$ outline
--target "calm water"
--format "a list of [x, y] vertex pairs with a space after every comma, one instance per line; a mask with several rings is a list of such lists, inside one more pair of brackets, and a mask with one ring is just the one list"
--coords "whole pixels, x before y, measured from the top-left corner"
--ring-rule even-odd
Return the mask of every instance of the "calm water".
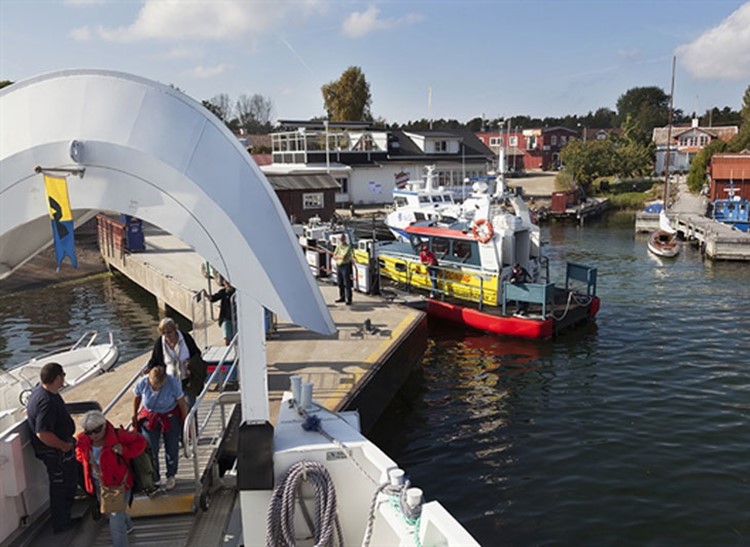
[[423, 488], [427, 499], [439, 499], [483, 545], [750, 545], [750, 270], [750, 264], [703, 262], [698, 252], [686, 246], [677, 260], [663, 261], [647, 254], [645, 236], [634, 236], [632, 216], [616, 215], [583, 228], [555, 225], [545, 230], [551, 258], [598, 265], [602, 308], [593, 327], [548, 343], [513, 342], [432, 322], [432, 340], [419, 372], [390, 408], [371, 437], [406, 469], [414, 484]]
[[[440, 499], [484, 545], [750, 545], [750, 307], [750, 264], [702, 262], [700, 255], [687, 246], [676, 260], [663, 262], [647, 254], [645, 236], [633, 236], [632, 216], [616, 215], [583, 228], [555, 225], [544, 230], [553, 262], [567, 259], [597, 265], [603, 304], [595, 325], [548, 343], [515, 342], [432, 323], [432, 340], [419, 372], [399, 395], [371, 437], [407, 470], [413, 483], [423, 488], [428, 499]], [[86, 330], [114, 331], [125, 360], [150, 349], [158, 314], [152, 297], [124, 281], [105, 276], [86, 281], [0, 298], [0, 365], [14, 365], [40, 353], [69, 346]]]
[[86, 332], [93, 329], [100, 333], [96, 342], [107, 343], [108, 332], [112, 331], [120, 352], [120, 362], [125, 362], [147, 351], [152, 347], [156, 334], [155, 327], [158, 322], [158, 313], [154, 298], [121, 277], [102, 275], [82, 281], [72, 282], [30, 291], [23, 291], [11, 296], [0, 296], [0, 367], [10, 368], [36, 356], [68, 348]]

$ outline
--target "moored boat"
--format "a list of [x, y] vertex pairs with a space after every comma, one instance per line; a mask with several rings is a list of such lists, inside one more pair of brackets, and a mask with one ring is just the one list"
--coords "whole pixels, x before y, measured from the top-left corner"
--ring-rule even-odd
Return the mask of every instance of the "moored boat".
[[96, 344], [98, 333], [94, 331], [88, 331], [81, 336], [78, 341], [65, 350], [46, 354], [32, 359], [0, 374], [0, 410], [12, 410], [17, 407], [25, 405], [32, 390], [39, 382], [40, 369], [47, 363], [54, 362], [61, 364], [65, 373], [65, 388], [80, 384], [93, 377], [109, 370], [115, 365], [119, 357], [119, 351], [110, 332], [108, 342]]
[[409, 180], [401, 187], [393, 190], [393, 210], [386, 215], [386, 225], [397, 239], [405, 239], [404, 229], [412, 223], [423, 221], [454, 222], [462, 211], [460, 205], [454, 202], [452, 193], [436, 183], [437, 177], [434, 166], [427, 166], [424, 179], [418, 180]]
[[[436, 298], [428, 298], [427, 309], [430, 315], [496, 334], [522, 338], [543, 339], [551, 337], [560, 330], [594, 318], [600, 305], [596, 292], [596, 269], [579, 264], [567, 263], [564, 285], [559, 287], [549, 281], [549, 263], [542, 253], [539, 227], [532, 222], [528, 209], [520, 197], [507, 193], [500, 199], [477, 200], [472, 220], [465, 219], [447, 226], [436, 222], [417, 222], [403, 229], [407, 241], [384, 242], [375, 246], [380, 277], [406, 289], [436, 293]], [[425, 245], [438, 258], [437, 291], [432, 288], [432, 280], [426, 267], [420, 261], [419, 252]], [[512, 267], [517, 263], [527, 272], [531, 282], [516, 284], [510, 282]], [[507, 304], [521, 303], [522, 308], [528, 307], [528, 313], [512, 315]]]
[[650, 234], [648, 242], [648, 250], [654, 255], [667, 258], [673, 258], [679, 254], [679, 247], [675, 234], [661, 229], [657, 229]]

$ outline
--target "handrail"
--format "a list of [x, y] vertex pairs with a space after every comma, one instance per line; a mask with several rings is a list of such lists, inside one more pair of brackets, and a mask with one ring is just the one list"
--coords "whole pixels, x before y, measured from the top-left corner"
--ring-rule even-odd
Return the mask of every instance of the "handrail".
[[[218, 404], [221, 412], [222, 429], [226, 428], [226, 416], [224, 412], [224, 401], [220, 398], [238, 365], [238, 352], [235, 351], [235, 356], [231, 366], [222, 381], [223, 367], [227, 360], [231, 351], [237, 347], [240, 333], [236, 333], [232, 340], [226, 348], [215, 369], [207, 379], [204, 386], [184, 420], [183, 429], [183, 454], [185, 458], [193, 460], [193, 465], [195, 488], [195, 499], [199, 499], [202, 493], [202, 486], [198, 458], [196, 457], [198, 442], [201, 433], [208, 423]], [[213, 401], [200, 426], [197, 419], [198, 412], [208, 391], [218, 378], [219, 383], [219, 397]]]
[[125, 394], [129, 392], [130, 387], [141, 377], [145, 368], [145, 364], [143, 367], [139, 368], [135, 375], [131, 379], [117, 394], [112, 400], [102, 411], [105, 416], [119, 401]]

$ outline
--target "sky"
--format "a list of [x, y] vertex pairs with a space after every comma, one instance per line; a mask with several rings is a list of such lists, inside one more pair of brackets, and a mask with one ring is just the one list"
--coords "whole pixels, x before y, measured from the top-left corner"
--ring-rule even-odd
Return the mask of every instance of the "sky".
[[273, 119], [301, 120], [325, 114], [320, 86], [337, 79], [350, 66], [360, 67], [370, 85], [372, 116], [397, 124], [420, 119], [455, 119], [463, 123], [478, 116], [492, 119], [523, 115], [534, 117], [585, 115], [602, 107], [616, 109], [617, 98], [633, 87], [656, 86], [669, 93], [673, 55], [677, 57], [674, 105], [686, 113], [702, 113], [711, 107], [740, 109], [744, 92], [750, 84], [750, 1], [720, 0], [143, 0], [0, 0], [0, 80], [17, 81], [61, 69], [96, 68], [123, 71], [175, 86], [200, 102], [225, 93], [234, 103], [240, 95], [262, 94], [273, 102]]

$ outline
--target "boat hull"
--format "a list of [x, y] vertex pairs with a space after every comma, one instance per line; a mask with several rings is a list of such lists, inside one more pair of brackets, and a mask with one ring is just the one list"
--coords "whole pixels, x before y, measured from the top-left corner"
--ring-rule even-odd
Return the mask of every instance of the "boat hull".
[[667, 258], [672, 258], [678, 255], [680, 250], [674, 235], [662, 230], [656, 230], [650, 235], [648, 243], [648, 250], [654, 255]]
[[557, 331], [595, 317], [600, 307], [600, 301], [598, 297], [593, 297], [589, 305], [572, 314], [567, 321], [558, 321], [551, 316], [544, 319], [531, 317], [502, 316], [453, 303], [434, 299], [428, 300], [427, 311], [429, 316], [459, 324], [486, 332], [503, 336], [537, 340], [550, 339]]

